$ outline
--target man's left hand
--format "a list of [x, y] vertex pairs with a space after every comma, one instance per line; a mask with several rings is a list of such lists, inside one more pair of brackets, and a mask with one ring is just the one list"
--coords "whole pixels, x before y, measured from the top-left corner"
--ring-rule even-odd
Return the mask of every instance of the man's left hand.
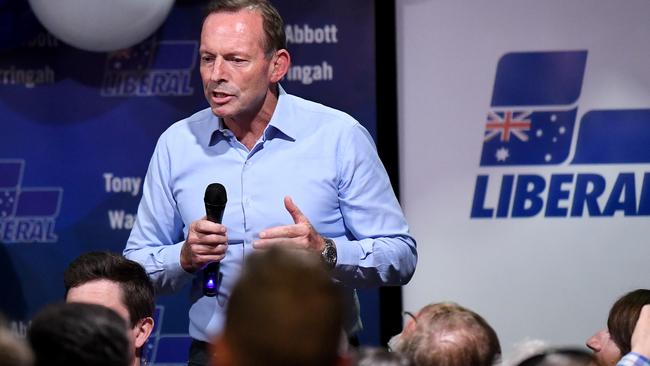
[[284, 201], [285, 207], [292, 217], [295, 223], [291, 225], [279, 226], [268, 228], [259, 233], [260, 239], [253, 242], [253, 247], [257, 249], [262, 249], [269, 248], [273, 246], [281, 246], [289, 248], [309, 250], [320, 253], [323, 251], [325, 244], [324, 239], [314, 228], [308, 219], [295, 204], [289, 196], [285, 196]]

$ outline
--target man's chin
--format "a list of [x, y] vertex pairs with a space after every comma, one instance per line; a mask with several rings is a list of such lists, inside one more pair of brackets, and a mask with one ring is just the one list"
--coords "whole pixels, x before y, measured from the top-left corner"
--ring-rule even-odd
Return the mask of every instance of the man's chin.
[[214, 115], [220, 118], [227, 118], [231, 116], [231, 115], [227, 109], [222, 106], [216, 106], [212, 105], [211, 108], [212, 111]]

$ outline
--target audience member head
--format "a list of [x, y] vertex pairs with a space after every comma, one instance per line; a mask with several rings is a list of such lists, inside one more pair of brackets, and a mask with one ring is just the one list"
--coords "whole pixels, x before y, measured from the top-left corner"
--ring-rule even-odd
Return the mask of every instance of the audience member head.
[[493, 328], [477, 313], [453, 303], [438, 303], [428, 305], [421, 309], [413, 319], [407, 322], [401, 334], [393, 338], [389, 344], [392, 350], [405, 354], [418, 366], [462, 366], [466, 365], [483, 366], [489, 366], [500, 360], [501, 350], [499, 341]]
[[509, 353], [507, 358], [502, 359], [501, 365], [505, 366], [512, 366], [516, 365], [532, 356], [543, 353], [550, 348], [549, 343], [541, 339], [527, 337], [514, 343]]
[[134, 362], [139, 364], [141, 353], [141, 349], [153, 330], [154, 293], [153, 287], [146, 272], [141, 265], [118, 254], [107, 252], [90, 252], [81, 255], [71, 262], [64, 273], [64, 283], [66, 291], [66, 302], [74, 302], [93, 303], [106, 306], [114, 310], [126, 320], [130, 328], [129, 337], [136, 356]]
[[586, 344], [595, 354], [599, 365], [606, 366], [615, 366], [620, 358], [631, 350], [631, 342], [632, 334], [640, 313], [643, 306], [650, 303], [650, 290], [644, 289], [638, 289], [624, 295], [616, 301], [610, 310], [606, 329], [601, 330], [588, 339]]
[[339, 288], [333, 282], [319, 256], [276, 248], [257, 252], [248, 257], [241, 275], [230, 296], [226, 316], [226, 324], [222, 335], [215, 342], [214, 354], [218, 365], [253, 366], [257, 365], [278, 366], [306, 365], [323, 366], [333, 365], [338, 361], [337, 351], [342, 330], [343, 306]]
[[6, 325], [4, 318], [0, 315], [0, 366], [29, 366], [33, 365], [34, 359], [32, 352], [25, 341], [12, 333]]
[[569, 348], [563, 348], [559, 349], [550, 349], [533, 355], [518, 363], [517, 366], [596, 366], [596, 358], [590, 353], [584, 350]]
[[410, 360], [403, 354], [392, 352], [380, 347], [360, 347], [358, 351], [356, 366], [411, 366], [412, 364]]
[[28, 339], [32, 347], [36, 360], [35, 366], [58, 366], [81, 365], [108, 366], [127, 366], [131, 364], [133, 359], [127, 334], [126, 321], [114, 311], [101, 305], [81, 303], [61, 303], [48, 306], [38, 313], [34, 318], [28, 332]]

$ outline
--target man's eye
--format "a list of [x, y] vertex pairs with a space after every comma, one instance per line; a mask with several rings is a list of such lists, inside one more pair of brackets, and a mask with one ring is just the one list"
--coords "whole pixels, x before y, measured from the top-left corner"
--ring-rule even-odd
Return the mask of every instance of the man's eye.
[[205, 56], [201, 56], [201, 62], [204, 63], [208, 63], [213, 61], [214, 59], [214, 57], [213, 56], [203, 55]]

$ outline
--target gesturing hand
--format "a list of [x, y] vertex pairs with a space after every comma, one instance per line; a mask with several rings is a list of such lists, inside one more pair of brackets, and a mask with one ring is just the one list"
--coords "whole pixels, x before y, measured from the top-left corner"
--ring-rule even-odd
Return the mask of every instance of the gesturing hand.
[[289, 196], [285, 196], [284, 201], [285, 207], [293, 219], [294, 224], [268, 228], [259, 233], [260, 239], [253, 243], [254, 248], [260, 249], [267, 248], [274, 246], [280, 246], [297, 249], [302, 249], [314, 251], [319, 253], [323, 251], [325, 245], [323, 237], [315, 230], [308, 219], [295, 204]]
[[208, 264], [209, 262], [220, 261], [225, 257], [227, 246], [227, 239], [226, 228], [224, 225], [208, 221], [206, 217], [200, 219], [191, 223], [188, 232], [188, 236], [181, 250], [180, 261], [182, 268], [186, 271], [192, 273]]

